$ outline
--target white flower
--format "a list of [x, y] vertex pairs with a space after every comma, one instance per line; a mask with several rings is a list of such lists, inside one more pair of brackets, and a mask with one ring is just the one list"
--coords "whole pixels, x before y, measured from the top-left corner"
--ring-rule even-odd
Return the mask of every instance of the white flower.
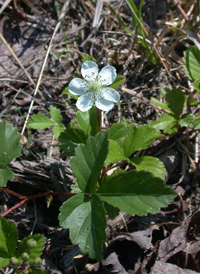
[[107, 86], [112, 84], [116, 78], [117, 74], [116, 73], [116, 69], [112, 66], [105, 66], [98, 74], [98, 68], [97, 64], [91, 61], [87, 61], [82, 64], [81, 74], [85, 80], [78, 78], [74, 78], [69, 84], [68, 89], [71, 94], [80, 96], [77, 101], [76, 105], [79, 110], [84, 111], [88, 110], [95, 104], [97, 108], [102, 109], [100, 110], [108, 111], [112, 109], [115, 103], [119, 102], [120, 97], [119, 93], [114, 89]]

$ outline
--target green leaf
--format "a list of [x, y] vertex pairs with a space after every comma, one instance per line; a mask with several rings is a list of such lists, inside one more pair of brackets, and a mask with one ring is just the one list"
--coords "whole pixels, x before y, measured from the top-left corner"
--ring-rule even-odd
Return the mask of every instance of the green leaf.
[[127, 158], [131, 156], [134, 152], [148, 148], [149, 145], [155, 140], [161, 137], [163, 137], [163, 135], [161, 134], [155, 129], [154, 128], [147, 125], [142, 125], [144, 126], [139, 126], [138, 128], [134, 127], [129, 128], [127, 135], [125, 136], [124, 145], [124, 154]]
[[98, 191], [100, 198], [104, 201], [112, 205], [129, 214], [134, 215], [145, 215], [149, 212], [150, 213], [154, 213], [158, 212], [161, 207], [166, 207], [168, 203], [172, 201], [176, 197], [176, 193], [170, 188], [166, 187], [165, 183], [162, 179], [155, 177], [149, 172], [132, 170], [119, 176], [113, 177], [101, 186]]
[[68, 128], [63, 132], [61, 133], [58, 139], [59, 139], [59, 146], [62, 150], [62, 153], [69, 156], [73, 156], [75, 154], [75, 150], [78, 144], [82, 143], [85, 144], [88, 136], [85, 133], [82, 129], [72, 128]]
[[91, 109], [85, 112], [78, 111], [76, 115], [77, 119], [77, 121], [81, 129], [84, 130], [87, 135], [90, 135], [95, 136], [97, 132], [98, 134], [99, 129], [97, 115], [97, 110], [95, 106], [94, 105]]
[[[12, 126], [13, 125], [9, 123], [6, 121], [2, 121], [4, 122], [0, 122], [0, 134], [1, 138], [0, 147], [0, 168], [5, 169], [3, 168], [7, 168], [8, 164], [15, 158], [19, 157], [21, 154], [21, 147], [19, 144], [20, 138], [21, 140], [21, 135], [19, 134], [17, 129]], [[9, 177], [11, 176], [11, 173], [10, 173], [6, 175]], [[5, 174], [4, 172], [4, 176], [6, 176]]]
[[177, 118], [181, 115], [183, 110], [184, 104], [187, 99], [183, 92], [179, 89], [174, 88], [173, 90], [164, 89], [160, 89], [160, 93], [165, 97], [166, 101], [166, 103], [163, 103], [153, 97], [151, 99], [153, 103], [165, 110], [170, 112], [172, 114]]
[[115, 207], [114, 207], [111, 205], [105, 202], [103, 203], [104, 205], [104, 209], [105, 207], [106, 212], [108, 215], [110, 219], [114, 219], [115, 217], [119, 215], [119, 209]]
[[79, 99], [78, 98], [78, 96], [76, 95], [72, 95], [69, 91], [67, 86], [62, 92], [62, 94], [67, 94], [68, 96], [67, 100], [70, 100], [72, 98], [75, 100]]
[[18, 235], [17, 229], [15, 224], [1, 217], [0, 218], [0, 247], [1, 247], [12, 256], [14, 253], [17, 245]]
[[124, 141], [125, 137], [126, 131], [127, 130], [125, 125], [124, 124], [116, 123], [112, 125], [109, 130], [109, 139], [116, 141], [122, 148], [123, 146]]
[[142, 157], [137, 157], [130, 159], [131, 163], [136, 167], [137, 171], [141, 171], [142, 170], [150, 172], [156, 177], [159, 177], [164, 180], [165, 178], [166, 170], [164, 165], [158, 158], [149, 156], [144, 156]]
[[53, 126], [53, 132], [54, 136], [58, 139], [61, 133], [64, 132], [65, 128], [66, 129], [64, 125], [60, 124]]
[[39, 114], [34, 114], [29, 120], [28, 124], [31, 128], [36, 129], [45, 129], [54, 125], [54, 124], [48, 117], [41, 113], [37, 113]]
[[10, 264], [10, 257], [9, 253], [7, 253], [4, 249], [0, 247], [0, 268], [2, 271], [2, 267], [3, 268]]
[[200, 114], [198, 114], [194, 123], [194, 129], [197, 129], [195, 130], [200, 129]]
[[196, 79], [198, 80], [195, 80], [192, 84], [195, 90], [197, 90], [197, 92], [200, 92], [200, 79]]
[[196, 118], [194, 114], [192, 113], [187, 113], [183, 115], [182, 116], [180, 120], [180, 123], [181, 127], [186, 127], [193, 128], [195, 119]]
[[109, 87], [114, 88], [112, 89], [116, 89], [122, 85], [126, 80], [126, 78], [125, 77], [117, 76], [115, 80]]
[[86, 62], [87, 61], [91, 61], [96, 62], [96, 59], [89, 55], [79, 51], [80, 56], [81, 54], [82, 59], [82, 63]]
[[13, 179], [14, 178], [14, 174], [12, 170], [11, 169], [7, 167], [8, 168], [6, 168], [1, 169], [0, 167], [0, 187], [6, 187], [8, 181]]
[[175, 116], [177, 118], [181, 115], [183, 110], [184, 104], [186, 100], [186, 96], [184, 94], [181, 89], [177, 89], [175, 88], [172, 90], [166, 90], [166, 96], [165, 96], [167, 103], [168, 107], [170, 108], [172, 112]]
[[58, 124], [61, 123], [62, 119], [62, 118], [61, 114], [60, 109], [57, 108], [51, 105], [50, 108], [50, 115], [53, 121]]
[[78, 244], [81, 252], [84, 253], [88, 253], [91, 258], [95, 258], [100, 262], [102, 258], [103, 244], [105, 242], [106, 238], [105, 230], [106, 226], [105, 210], [104, 209], [103, 204], [98, 195], [95, 194], [90, 197], [84, 194], [85, 193], [80, 193], [66, 201], [60, 208], [60, 214], [58, 218], [60, 222], [60, 224], [64, 229], [69, 228], [70, 232], [70, 238], [74, 244]]
[[195, 46], [193, 46], [184, 52], [184, 56], [183, 61], [184, 61], [184, 65], [183, 65], [186, 70], [188, 77], [189, 77], [194, 80], [199, 80], [200, 76], [200, 58], [199, 49]]
[[150, 121], [150, 126], [158, 130], [162, 130], [166, 133], [170, 135], [174, 134], [178, 129], [178, 121], [173, 115], [165, 113], [157, 120], [159, 121]]
[[171, 109], [168, 107], [167, 103], [160, 102], [157, 98], [153, 97], [151, 97], [151, 101], [156, 105], [164, 110], [168, 111], [168, 112], [172, 113]]
[[78, 185], [83, 192], [94, 193], [96, 189], [97, 179], [103, 166], [105, 160], [108, 152], [108, 132], [107, 131], [103, 132], [99, 132], [95, 137], [91, 136], [87, 139], [86, 145], [82, 144], [78, 145], [76, 150], [76, 154], [71, 160], [71, 167], [77, 180]]
[[121, 160], [126, 159], [125, 155], [124, 157], [124, 152], [122, 147], [115, 141], [113, 140], [109, 140], [109, 151], [105, 162], [106, 166], [110, 165], [111, 164]]
[[[19, 244], [15, 255], [18, 259], [22, 260], [22, 254], [25, 252], [29, 254], [30, 255], [29, 259], [32, 260], [37, 257], [40, 257], [44, 248], [45, 241], [44, 236], [45, 235], [40, 234], [36, 234], [34, 235], [30, 235], [27, 237], [23, 238], [23, 239]], [[30, 248], [29, 242], [30, 239], [37, 244], [33, 245]]]

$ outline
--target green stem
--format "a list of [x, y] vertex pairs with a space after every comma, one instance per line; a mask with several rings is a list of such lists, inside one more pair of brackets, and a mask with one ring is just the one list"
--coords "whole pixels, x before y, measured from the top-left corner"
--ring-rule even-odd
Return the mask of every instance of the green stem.
[[97, 108], [97, 117], [99, 129], [99, 132], [101, 132], [101, 110]]

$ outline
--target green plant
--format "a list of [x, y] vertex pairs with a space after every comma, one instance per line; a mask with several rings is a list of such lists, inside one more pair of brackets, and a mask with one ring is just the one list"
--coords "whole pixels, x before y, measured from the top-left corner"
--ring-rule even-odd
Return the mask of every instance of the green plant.
[[42, 263], [42, 259], [40, 257], [44, 248], [45, 241], [44, 236], [39, 234], [35, 235], [30, 235], [26, 237], [18, 244], [18, 233], [16, 225], [10, 221], [5, 220], [4, 218], [0, 217], [0, 267], [1, 269], [7, 266], [7, 265], [11, 265], [15, 270], [16, 274], [21, 273], [27, 273], [27, 270], [29, 271], [28, 273], [38, 273], [38, 274], [42, 273], [46, 274], [51, 273], [48, 271], [41, 272], [40, 268]]
[[17, 129], [12, 126], [12, 124], [11, 124], [6, 121], [2, 121], [4, 122], [0, 122], [0, 134], [1, 138], [0, 151], [0, 187], [5, 187], [8, 181], [13, 179], [14, 175], [13, 171], [8, 167], [9, 163], [15, 158], [19, 157], [21, 154], [21, 147], [19, 144], [20, 138], [21, 140], [21, 135], [19, 134]]
[[200, 65], [199, 50], [196, 46], [192, 46], [187, 50], [185, 51], [183, 60], [185, 69], [188, 76], [192, 82], [194, 90], [193, 92], [190, 92], [188, 96], [179, 88], [173, 88], [172, 90], [166, 89], [161, 89], [159, 90], [161, 94], [165, 100], [165, 102], [161, 102], [157, 99], [153, 97], [151, 98], [154, 104], [163, 109], [165, 113], [156, 121], [151, 121], [149, 124], [156, 129], [161, 130], [165, 133], [171, 135], [178, 131], [179, 127], [187, 127], [195, 130], [200, 129], [200, 114], [191, 111], [192, 106], [198, 106], [199, 102], [194, 98], [196, 91], [200, 93], [199, 83], [200, 85], [200, 78], [199, 74], [200, 70]]

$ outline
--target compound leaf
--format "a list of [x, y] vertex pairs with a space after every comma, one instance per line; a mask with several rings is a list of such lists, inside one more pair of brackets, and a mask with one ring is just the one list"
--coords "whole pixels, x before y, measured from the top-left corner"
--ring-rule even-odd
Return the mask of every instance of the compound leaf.
[[102, 257], [103, 243], [105, 242], [106, 236], [105, 232], [106, 224], [105, 212], [102, 201], [100, 200], [99, 196], [95, 194], [90, 197], [84, 193], [80, 193], [66, 201], [60, 208], [60, 213], [59, 218], [60, 224], [64, 229], [69, 228], [70, 232], [70, 238], [74, 244], [78, 244], [80, 249], [82, 253], [88, 253], [91, 258], [101, 261]]
[[176, 193], [170, 188], [166, 187], [165, 183], [162, 179], [155, 177], [150, 172], [132, 170], [132, 171], [125, 173], [121, 174], [120, 176], [112, 177], [109, 179], [99, 188], [98, 193], [101, 199], [102, 200], [112, 205], [129, 214], [134, 215], [145, 215], [149, 212], [150, 213], [154, 213], [158, 212], [161, 207], [166, 207], [168, 203], [172, 201], [176, 197]]
[[102, 132], [97, 133], [95, 137], [92, 136], [88, 137], [86, 144], [81, 144], [77, 146], [76, 150], [75, 155], [71, 160], [71, 167], [77, 180], [78, 185], [83, 192], [94, 193], [96, 189], [97, 179], [104, 164], [108, 151], [108, 132], [106, 131], [102, 133]]

